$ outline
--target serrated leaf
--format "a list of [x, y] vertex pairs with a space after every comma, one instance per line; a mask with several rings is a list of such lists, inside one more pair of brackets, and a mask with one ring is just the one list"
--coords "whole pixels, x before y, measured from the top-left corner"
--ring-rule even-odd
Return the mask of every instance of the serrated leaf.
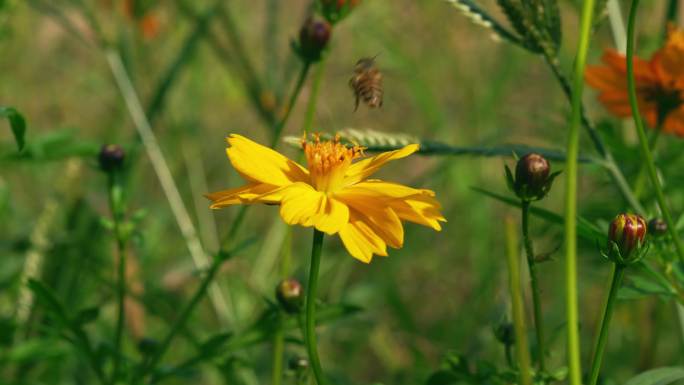
[[627, 381], [624, 385], [667, 385], [675, 382], [684, 379], [684, 367], [663, 367], [661, 368], [653, 369], [639, 374]]
[[24, 117], [13, 107], [8, 107], [0, 106], [0, 117], [5, 118], [9, 121], [10, 127], [13, 133], [17, 146], [20, 151], [24, 148], [25, 140], [26, 125]]

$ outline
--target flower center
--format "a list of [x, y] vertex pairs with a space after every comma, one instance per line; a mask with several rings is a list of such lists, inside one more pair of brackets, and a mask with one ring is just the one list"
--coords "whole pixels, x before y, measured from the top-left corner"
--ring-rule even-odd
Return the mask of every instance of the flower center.
[[302, 146], [306, 156], [312, 185], [319, 191], [328, 192], [333, 192], [340, 189], [343, 185], [344, 176], [346, 171], [351, 164], [352, 160], [363, 155], [363, 148], [358, 146], [348, 147], [340, 142], [339, 135], [330, 141], [321, 141], [319, 135], [314, 135], [314, 142], [307, 142], [306, 139], [302, 139]]

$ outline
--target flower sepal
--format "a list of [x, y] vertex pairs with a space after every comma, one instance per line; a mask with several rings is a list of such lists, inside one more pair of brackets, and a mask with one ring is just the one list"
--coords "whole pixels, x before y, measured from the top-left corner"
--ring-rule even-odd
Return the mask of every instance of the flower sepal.
[[607, 250], [601, 250], [601, 255], [608, 260], [621, 266], [626, 266], [635, 264], [641, 261], [648, 253], [650, 246], [647, 242], [638, 241], [633, 251], [625, 256], [621, 251], [618, 243], [611, 240], [609, 240]]

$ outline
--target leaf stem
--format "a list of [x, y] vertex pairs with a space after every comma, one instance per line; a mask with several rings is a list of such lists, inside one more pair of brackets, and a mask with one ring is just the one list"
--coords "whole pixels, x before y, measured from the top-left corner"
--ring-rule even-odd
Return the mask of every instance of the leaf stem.
[[326, 53], [319, 63], [312, 85], [308, 103], [302, 132], [305, 134], [310, 133], [313, 128], [313, 126], [316, 110], [319, 92], [322, 81], [323, 75], [325, 71], [328, 54]]
[[291, 113], [302, 89], [311, 66], [311, 62], [307, 61], [304, 61], [297, 80], [294, 90], [291, 95], [285, 110], [285, 114], [281, 120], [275, 125], [271, 147], [275, 148], [277, 145], [284, 128], [289, 119]]
[[610, 324], [618, 291], [624, 276], [625, 265], [613, 264], [613, 268], [611, 276], [611, 283], [600, 325], [599, 333], [595, 344], [594, 353], [590, 374], [589, 385], [596, 385], [598, 380]]
[[322, 249], [323, 233], [315, 229], [314, 230], [311, 259], [306, 299], [305, 320], [305, 339], [308, 355], [317, 385], [326, 385], [318, 354], [315, 329], [315, 314], [316, 296], [321, 253]]
[[515, 339], [516, 357], [518, 361], [520, 380], [521, 385], [532, 385], [530, 358], [525, 327], [524, 310], [520, 281], [518, 242], [516, 234], [516, 227], [511, 217], [506, 217], [505, 222], [506, 253], [509, 276], [509, 287], [511, 298], [512, 313], [515, 335]]
[[536, 334], [537, 342], [537, 350], [539, 369], [541, 372], [545, 371], [545, 344], [543, 320], [540, 291], [538, 283], [535, 255], [532, 240], [529, 234], [529, 214], [530, 202], [523, 200], [521, 203], [523, 240], [525, 249], [530, 277], [530, 282], [532, 294], [533, 311]]
[[634, 64], [633, 60], [634, 52], [634, 33], [636, 16], [639, 0], [633, 0], [631, 5], [628, 22], [627, 44], [626, 59], [627, 63], [628, 89], [630, 104], [640, 144], [641, 154], [642, 160], [645, 164], [647, 171], [655, 192], [657, 201], [675, 246], [680, 261], [684, 261], [684, 247], [676, 231], [676, 227], [665, 199], [662, 187], [658, 178], [656, 169], [652, 153], [649, 148], [648, 139], [645, 133], [643, 122], [640, 115], [636, 92], [636, 86], [634, 72]]
[[583, 77], [589, 43], [590, 34], [593, 23], [594, 0], [583, 0], [580, 27], [580, 34], [575, 62], [571, 103], [572, 107], [572, 112], [567, 144], [567, 157], [565, 173], [566, 179], [565, 208], [565, 238], [564, 238], [566, 258], [565, 272], [566, 276], [566, 306], [567, 328], [567, 354], [570, 385], [581, 385], [580, 343], [578, 311], [577, 272], [577, 231], [576, 227], [577, 215], [577, 162], [579, 146], [579, 127], [582, 120], [582, 109]]

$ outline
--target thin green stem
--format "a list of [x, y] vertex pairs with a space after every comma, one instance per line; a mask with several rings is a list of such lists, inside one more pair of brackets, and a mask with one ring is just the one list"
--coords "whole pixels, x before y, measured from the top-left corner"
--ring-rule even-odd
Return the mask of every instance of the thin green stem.
[[545, 371], [545, 345], [543, 316], [542, 314], [540, 288], [538, 282], [535, 255], [532, 240], [529, 234], [529, 212], [530, 202], [523, 200], [521, 204], [522, 218], [522, 228], [523, 238], [530, 278], [530, 282], [532, 294], [533, 310], [534, 319], [537, 341], [537, 350], [539, 369], [541, 372]]
[[579, 128], [582, 118], [582, 107], [583, 77], [589, 43], [589, 39], [593, 22], [594, 0], [585, 0], [583, 3], [580, 26], [580, 33], [574, 70], [572, 101], [572, 112], [567, 144], [565, 173], [566, 177], [565, 210], [564, 214], [565, 224], [565, 236], [564, 240], [566, 259], [565, 271], [566, 277], [566, 308], [567, 330], [567, 354], [570, 385], [581, 385], [580, 344], [578, 310], [577, 271], [577, 232], [576, 228], [577, 212], [577, 185], [578, 167], [577, 162], [579, 147]]
[[323, 239], [323, 233], [315, 229], [314, 230], [311, 259], [306, 299], [306, 307], [305, 312], [306, 316], [305, 325], [305, 340], [310, 363], [316, 380], [317, 385], [326, 385], [318, 354], [315, 330], [315, 314], [316, 296]]
[[600, 324], [599, 332], [596, 340], [590, 374], [589, 385], [596, 385], [598, 380], [610, 324], [618, 291], [624, 276], [625, 265], [613, 264], [613, 268], [609, 292], [606, 300], [604, 310]]
[[137, 380], [143, 378], [154, 370], [165, 354], [174, 338], [183, 328], [188, 319], [194, 310], [206, 293], [208, 288], [223, 262], [227, 258], [218, 256], [214, 258], [211, 266], [204, 277], [199, 287], [194, 294], [190, 301], [183, 309], [179, 315], [153, 355], [141, 369], [136, 378], [132, 383], [136, 384], [142, 382]]
[[305, 133], [310, 133], [313, 128], [319, 92], [325, 70], [328, 54], [326, 53], [318, 64], [316, 74], [313, 80], [305, 117], [302, 132]]
[[284, 337], [283, 323], [284, 319], [284, 315], [281, 310], [278, 315], [278, 329], [274, 337], [273, 355], [272, 378], [272, 385], [281, 385], [282, 381], [283, 367]]
[[302, 67], [293, 91], [287, 104], [284, 117], [278, 122], [274, 128], [273, 139], [271, 145], [272, 148], [275, 148], [279, 140], [285, 126], [289, 119], [291, 113], [302, 89], [306, 79], [311, 66], [311, 62], [305, 61], [302, 65]]
[[511, 298], [512, 314], [515, 336], [516, 359], [517, 357], [521, 385], [532, 385], [530, 358], [525, 326], [524, 309], [520, 279], [519, 259], [517, 233], [516, 227], [512, 218], [507, 217], [505, 221], [506, 253], [509, 276], [509, 287]]
[[[646, 180], [648, 178], [647, 171], [647, 167], [645, 164], [641, 164], [639, 170], [637, 178], [635, 184], [634, 189], [634, 193], [639, 199], [644, 192]], [[652, 153], [655, 153], [655, 149], [659, 138], [662, 131], [662, 125], [658, 125], [658, 126], [649, 139], [649, 148]]]
[[121, 358], [123, 354], [121, 347], [125, 318], [126, 273], [126, 244], [125, 237], [121, 229], [121, 222], [123, 219], [124, 212], [121, 186], [118, 180], [118, 174], [116, 171], [108, 172], [108, 181], [109, 203], [111, 212], [116, 240], [118, 256], [117, 297], [117, 319], [114, 338], [114, 347], [115, 353], [111, 381], [112, 384], [116, 383], [120, 373]]
[[676, 227], [665, 199], [662, 187], [658, 178], [653, 156], [648, 145], [648, 139], [645, 132], [643, 122], [640, 115], [636, 92], [633, 57], [634, 55], [634, 33], [636, 16], [639, 0], [633, 0], [630, 10], [628, 25], [628, 33], [626, 57], [627, 63], [628, 88], [630, 104], [640, 144], [642, 161], [647, 167], [648, 174], [656, 194], [656, 198], [664, 219], [667, 224], [669, 232], [673, 240], [680, 261], [684, 261], [684, 246], [676, 231]]
[[[585, 109], [580, 99], [580, 119], [597, 151], [602, 158], [604, 167], [609, 173], [615, 185], [632, 208], [638, 213], [643, 214], [645, 210], [631, 189], [630, 186], [621, 170], [615, 161], [610, 149], [606, 147], [597, 131], [588, 118], [585, 113]], [[572, 103], [573, 97], [573, 90], [568, 80], [562, 71], [556, 58], [545, 55], [546, 61], [560, 85], [568, 100]]]

